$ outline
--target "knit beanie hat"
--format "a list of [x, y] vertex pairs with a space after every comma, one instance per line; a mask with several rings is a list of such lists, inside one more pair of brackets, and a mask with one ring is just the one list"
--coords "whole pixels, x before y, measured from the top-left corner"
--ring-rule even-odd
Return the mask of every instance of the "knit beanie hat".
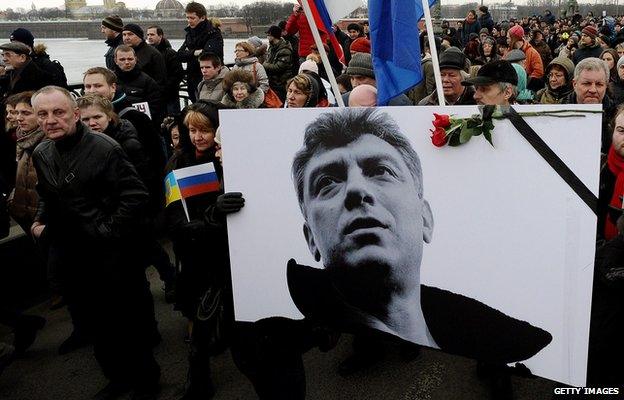
[[318, 73], [318, 66], [315, 61], [309, 60], [307, 60], [302, 63], [301, 64], [298, 71], [299, 75], [305, 71], [311, 71], [317, 73]]
[[121, 18], [117, 15], [110, 15], [103, 19], [101, 24], [106, 27], [114, 31], [118, 32], [122, 32], [123, 28], [123, 23]]
[[515, 25], [509, 29], [508, 32], [512, 37], [514, 37], [518, 39], [522, 39], [524, 36], [524, 29], [519, 25]]
[[351, 43], [350, 50], [351, 52], [355, 52], [370, 53], [371, 51], [371, 46], [370, 42], [367, 38], [363, 37], [360, 37], [356, 39]]
[[368, 53], [355, 53], [352, 57], [347, 68], [346, 73], [348, 75], [359, 75], [369, 77], [375, 79], [373, 68], [372, 59], [371, 55]]
[[[249, 43], [257, 49], [263, 45], [262, 40], [257, 36], [252, 36], [246, 41]], [[277, 38], [279, 38], [278, 36]]]
[[144, 33], [142, 29], [139, 25], [135, 24], [127, 24], [123, 27], [123, 31], [129, 31], [133, 33], [137, 36], [141, 38], [144, 38]]
[[588, 25], [582, 29], [581, 33], [585, 34], [591, 38], [594, 39], [597, 37], [598, 33], [597, 29], [590, 25]]
[[31, 32], [27, 29], [23, 28], [19, 28], [15, 30], [14, 30], [10, 36], [10, 41], [16, 41], [27, 45], [32, 48], [34, 45], [34, 37]]
[[[282, 35], [282, 29], [278, 26], [273, 25], [271, 26], [270, 26], [266, 33], [276, 39], [280, 39]], [[258, 47], [260, 46], [255, 46]]]

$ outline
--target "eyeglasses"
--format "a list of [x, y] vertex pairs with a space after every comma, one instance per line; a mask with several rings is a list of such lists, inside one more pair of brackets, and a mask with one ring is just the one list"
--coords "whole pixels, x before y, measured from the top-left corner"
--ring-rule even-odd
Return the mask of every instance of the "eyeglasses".
[[551, 78], [559, 79], [564, 78], [564, 75], [562, 74], [551, 73], [546, 76], [550, 79]]
[[234, 51], [235, 53], [240, 52], [245, 52], [245, 50], [243, 49], [235, 49]]

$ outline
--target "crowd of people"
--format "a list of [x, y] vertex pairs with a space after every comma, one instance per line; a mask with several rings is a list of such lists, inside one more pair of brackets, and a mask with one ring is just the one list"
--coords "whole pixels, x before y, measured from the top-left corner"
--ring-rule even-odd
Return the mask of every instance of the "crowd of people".
[[[239, 210], [246, 204], [242, 193], [213, 192], [188, 199], [186, 211], [179, 201], [165, 208], [164, 180], [167, 172], [212, 161], [222, 183], [219, 109], [335, 107], [340, 96], [348, 107], [373, 107], [377, 105], [376, 77], [371, 54], [370, 33], [366, 22], [348, 24], [346, 31], [320, 32], [330, 63], [324, 66], [302, 7], [295, 4], [291, 16], [266, 30], [266, 42], [257, 37], [235, 43], [235, 65], [225, 66], [219, 19], [209, 17], [204, 6], [193, 1], [186, 6], [186, 39], [178, 51], [172, 48], [161, 27], [125, 24], [117, 14], [102, 19], [101, 30], [109, 48], [100, 64], [84, 71], [82, 97], [69, 93], [63, 65], [50, 59], [43, 44], [35, 45], [32, 33], [24, 28], [16, 29], [1, 47], [0, 97], [3, 120], [0, 142], [1, 215], [10, 215], [31, 238], [47, 268], [54, 307], [67, 306], [75, 329], [59, 348], [61, 355], [93, 343], [95, 356], [109, 383], [94, 398], [111, 400], [131, 391], [134, 399], [155, 399], [159, 390], [160, 369], [151, 351], [161, 340], [144, 268], [152, 265], [158, 270], [167, 298], [188, 321], [189, 371], [184, 400], [213, 397], [215, 389], [210, 379], [210, 357], [230, 344], [236, 365], [252, 382], [260, 399], [304, 399], [306, 390], [300, 353], [315, 346], [330, 350], [337, 338], [331, 327], [319, 327], [306, 320], [282, 326], [233, 322], [226, 215]], [[389, 101], [390, 106], [437, 105], [442, 92], [445, 105], [603, 104], [602, 164], [598, 216], [598, 244], [591, 333], [588, 384], [618, 384], [624, 379], [621, 363], [624, 351], [618, 339], [623, 327], [622, 271], [624, 246], [622, 206], [624, 191], [624, 80], [624, 18], [581, 16], [557, 19], [552, 13], [495, 22], [485, 5], [452, 26], [444, 20], [432, 50], [425, 31], [421, 35], [423, 81]], [[15, 344], [0, 343], [0, 369], [27, 350], [45, 323], [44, 318], [0, 308], [0, 321], [15, 328]], [[379, 360], [377, 337], [357, 335], [353, 354], [340, 366], [340, 374], [350, 374]], [[497, 398], [511, 398], [511, 383], [503, 368], [486, 364], [479, 367], [493, 380]], [[185, 81], [190, 105], [180, 109], [179, 91]], [[165, 236], [173, 243], [174, 262], [160, 243]], [[343, 58], [332, 47], [328, 35], [335, 35], [342, 48]], [[436, 90], [435, 67], [443, 78], [441, 91]], [[405, 344], [403, 351], [416, 356], [419, 347]], [[333, 91], [328, 75], [335, 75], [340, 92]], [[0, 233], [7, 233], [8, 218], [2, 218]], [[432, 51], [438, 54], [439, 66], [433, 66]], [[215, 313], [226, 323], [214, 324]]]

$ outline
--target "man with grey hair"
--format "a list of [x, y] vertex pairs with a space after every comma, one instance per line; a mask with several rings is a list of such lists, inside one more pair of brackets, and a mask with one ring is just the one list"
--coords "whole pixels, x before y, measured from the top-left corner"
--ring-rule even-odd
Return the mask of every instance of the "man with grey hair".
[[104, 135], [96, 134], [80, 121], [80, 111], [68, 90], [48, 85], [32, 95], [32, 104], [40, 126], [47, 138], [33, 152], [33, 161], [38, 177], [37, 191], [40, 197], [40, 205], [31, 230], [33, 237], [38, 238], [45, 233], [50, 243], [50, 260], [62, 266], [65, 279], [65, 297], [70, 307], [83, 308], [83, 322], [93, 334], [95, 357], [110, 383], [96, 395], [95, 399], [112, 399], [134, 390], [133, 398], [156, 399], [160, 369], [153, 356], [151, 348], [157, 333], [153, 324], [153, 301], [144, 272], [145, 260], [141, 259], [142, 252], [137, 252], [137, 238], [143, 235], [142, 215], [148, 200], [148, 194], [136, 171], [117, 142]]
[[608, 95], [607, 91], [610, 75], [609, 70], [605, 62], [598, 58], [593, 57], [589, 57], [580, 61], [576, 66], [574, 71], [573, 86], [573, 92], [562, 102], [568, 104], [602, 104], [603, 108], [602, 141], [601, 152], [606, 154], [611, 144], [613, 130], [610, 127], [617, 104], [614, 103]]
[[474, 99], [478, 105], [509, 105], [514, 103], [517, 95], [518, 74], [510, 62], [506, 60], [496, 60], [485, 64], [479, 70], [476, 77], [464, 80], [461, 84], [465, 86], [475, 86]]

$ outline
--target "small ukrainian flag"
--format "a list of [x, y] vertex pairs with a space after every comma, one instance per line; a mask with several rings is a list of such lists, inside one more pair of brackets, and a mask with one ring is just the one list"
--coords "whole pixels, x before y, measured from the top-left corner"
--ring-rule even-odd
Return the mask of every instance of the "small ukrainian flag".
[[165, 177], [165, 207], [166, 207], [173, 202], [177, 201], [182, 199], [181, 193], [173, 170]]

